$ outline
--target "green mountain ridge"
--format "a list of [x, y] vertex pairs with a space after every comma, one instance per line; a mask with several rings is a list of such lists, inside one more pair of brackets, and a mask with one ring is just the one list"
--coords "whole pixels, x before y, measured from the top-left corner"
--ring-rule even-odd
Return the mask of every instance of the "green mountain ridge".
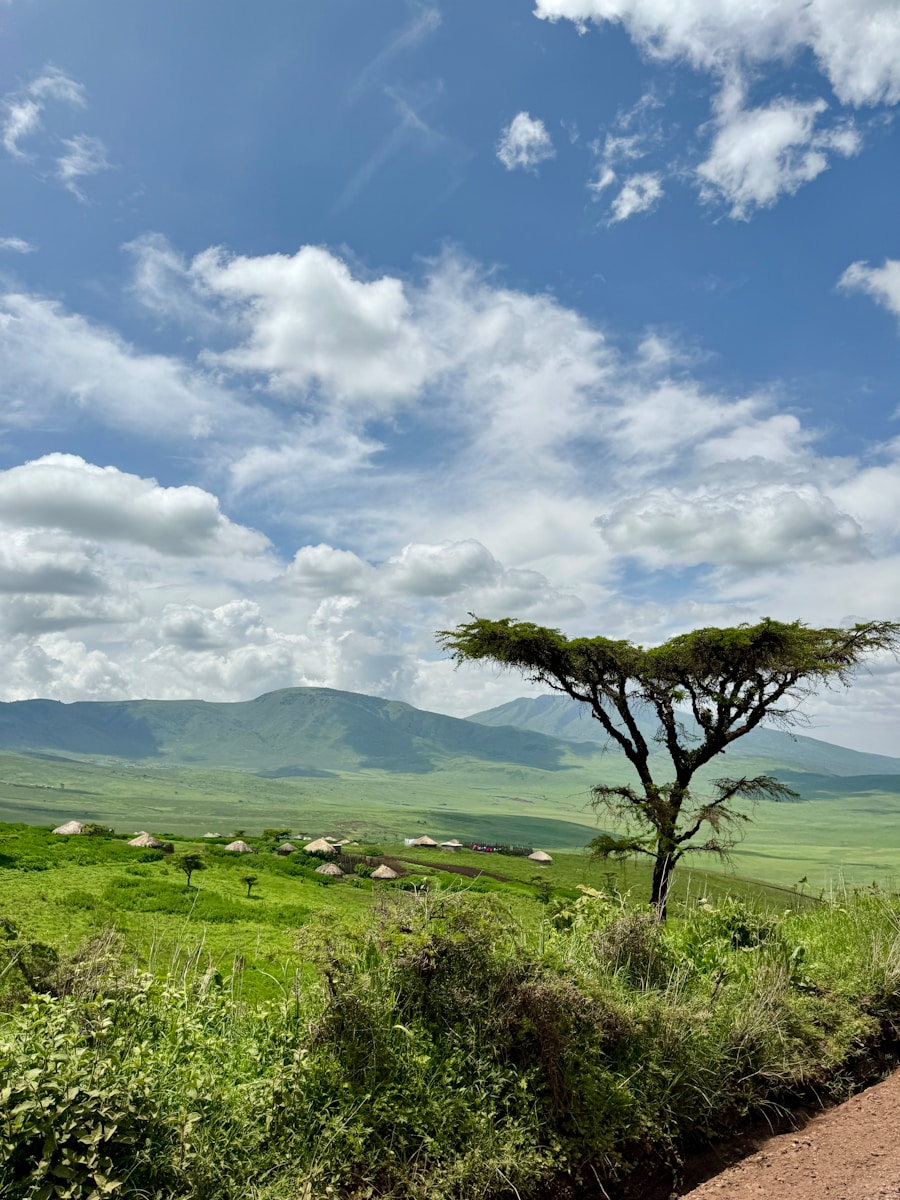
[[[772, 728], [760, 728], [749, 733], [735, 743], [729, 757], [750, 760], [759, 759], [783, 768], [825, 776], [900, 776], [900, 758], [857, 751], [813, 738]], [[496, 728], [511, 727], [542, 734], [581, 745], [586, 743], [601, 744], [617, 757], [620, 753], [599, 722], [590, 717], [585, 706], [565, 696], [549, 694], [536, 697], [522, 697], [494, 708], [470, 715], [467, 720]], [[638, 721], [642, 731], [649, 741], [656, 733], [656, 725], [649, 715]], [[685, 726], [689, 732], [696, 729], [696, 723], [685, 713]], [[786, 774], [785, 770], [778, 769], [778, 775]]]
[[233, 767], [251, 771], [313, 777], [321, 773], [373, 769], [419, 775], [436, 770], [450, 760], [465, 758], [557, 771], [568, 769], [572, 759], [596, 753], [594, 746], [579, 747], [529, 730], [492, 729], [480, 724], [417, 709], [404, 703], [330, 689], [294, 688], [268, 693], [247, 702], [213, 703], [197, 700], [84, 701], [67, 704], [45, 699], [0, 703], [0, 749], [35, 754], [69, 754], [195, 766]]

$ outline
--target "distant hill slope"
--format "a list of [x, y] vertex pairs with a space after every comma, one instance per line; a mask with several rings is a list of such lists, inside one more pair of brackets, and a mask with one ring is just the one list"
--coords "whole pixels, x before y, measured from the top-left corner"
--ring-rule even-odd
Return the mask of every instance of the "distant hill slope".
[[416, 709], [408, 704], [330, 689], [296, 688], [269, 693], [244, 703], [210, 703], [199, 701], [56, 702], [43, 699], [0, 704], [0, 749], [31, 753], [50, 752], [195, 765], [235, 767], [284, 776], [375, 768], [406, 774], [426, 773], [460, 757], [557, 771], [568, 767], [575, 758], [595, 752], [595, 746], [579, 747], [526, 729], [489, 729], [485, 725]]
[[[735, 756], [763, 759], [773, 765], [782, 764], [793, 769], [822, 775], [855, 776], [900, 775], [900, 758], [859, 752], [805, 736], [794, 735], [774, 729], [757, 729], [735, 743], [732, 751]], [[544, 695], [532, 698], [524, 697], [471, 716], [467, 720], [497, 728], [512, 727], [579, 743], [592, 742], [611, 743], [599, 722], [590, 717], [585, 706], [562, 695]], [[645, 736], [653, 737], [655, 724], [648, 718], [640, 722]], [[686, 718], [688, 728], [694, 723]]]

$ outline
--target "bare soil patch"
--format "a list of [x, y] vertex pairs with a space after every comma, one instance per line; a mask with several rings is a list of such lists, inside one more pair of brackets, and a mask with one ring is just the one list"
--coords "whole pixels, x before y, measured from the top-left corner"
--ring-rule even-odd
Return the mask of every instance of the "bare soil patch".
[[427, 866], [444, 871], [461, 875], [470, 878], [477, 878], [482, 875], [501, 882], [514, 882], [511, 877], [484, 870], [479, 867], [452, 864], [419, 858], [412, 858], [404, 856], [401, 860], [383, 859], [395, 870], [395, 861], [401, 864], [410, 864]]
[[900, 1072], [895, 1072], [891, 1077], [834, 1108], [813, 1117], [802, 1128], [765, 1139], [755, 1152], [688, 1192], [674, 1193], [688, 1200], [870, 1200], [900, 1200]]

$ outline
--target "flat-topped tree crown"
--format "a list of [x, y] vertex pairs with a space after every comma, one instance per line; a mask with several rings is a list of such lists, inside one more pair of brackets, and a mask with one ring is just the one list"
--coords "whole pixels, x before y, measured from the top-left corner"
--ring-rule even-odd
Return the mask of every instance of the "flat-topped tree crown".
[[[700, 628], [648, 649], [629, 641], [599, 637], [570, 639], [558, 630], [507, 618], [489, 620], [470, 614], [471, 620], [436, 635], [457, 663], [485, 659], [588, 705], [611, 739], [619, 745], [638, 775], [640, 787], [594, 787], [594, 801], [617, 817], [637, 824], [642, 832], [635, 836], [598, 838], [593, 845], [598, 855], [644, 853], [654, 860], [652, 901], [663, 916], [672, 868], [688, 850], [704, 850], [727, 855], [746, 816], [731, 806], [737, 799], [782, 798], [794, 794], [772, 777], [715, 780], [712, 796], [694, 797], [689, 789], [695, 772], [764, 720], [788, 727], [804, 720], [799, 705], [819, 687], [837, 683], [846, 686], [868, 654], [900, 648], [900, 622], [872, 621], [845, 628], [811, 628], [799, 620], [786, 623], [767, 618], [754, 625]], [[659, 784], [650, 768], [651, 749], [638, 721], [650, 710], [659, 722], [653, 741], [663, 745], [671, 761], [675, 780]], [[698, 732], [690, 732], [685, 725], [685, 709], [693, 716]]]

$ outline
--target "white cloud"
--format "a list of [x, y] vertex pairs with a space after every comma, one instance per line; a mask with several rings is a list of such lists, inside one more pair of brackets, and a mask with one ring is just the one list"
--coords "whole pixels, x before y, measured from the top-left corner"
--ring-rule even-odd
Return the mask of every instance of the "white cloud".
[[389, 559], [384, 569], [389, 589], [407, 594], [425, 596], [448, 596], [472, 587], [485, 587], [499, 581], [504, 574], [502, 566], [480, 542], [470, 539], [459, 543], [425, 544], [410, 544], [398, 555]]
[[166, 555], [188, 556], [262, 552], [269, 546], [265, 536], [231, 522], [221, 513], [217, 498], [194, 486], [163, 488], [156, 481], [125, 473], [112, 466], [98, 467], [70, 454], [51, 454], [0, 473], [0, 522], [10, 527], [58, 530], [99, 541], [116, 540], [148, 547]]
[[106, 156], [106, 148], [101, 140], [95, 137], [79, 134], [72, 138], [62, 141], [66, 151], [57, 159], [57, 176], [67, 190], [81, 200], [86, 199], [78, 184], [78, 180], [112, 168]]
[[305, 592], [326, 595], [351, 595], [359, 592], [373, 572], [373, 568], [355, 553], [321, 543], [314, 546], [310, 545], [299, 548], [285, 574], [285, 581], [289, 587], [298, 587]]
[[609, 222], [619, 223], [635, 215], [652, 210], [663, 195], [661, 175], [647, 172], [631, 175], [624, 180], [622, 188], [611, 204]]
[[[116, 429], [136, 462], [163, 428], [179, 451], [164, 470], [196, 473], [203, 486], [166, 488], [138, 475], [54, 457], [0, 476], [0, 525], [7, 536], [0, 562], [0, 624], [14, 668], [0, 692], [21, 695], [32, 670], [33, 692], [71, 697], [63, 663], [96, 692], [233, 699], [300, 683], [369, 691], [464, 712], [512, 697], [522, 685], [447, 670], [437, 663], [432, 630], [452, 626], [470, 610], [651, 642], [698, 623], [729, 623], [766, 613], [836, 624], [852, 611], [853, 580], [874, 581], [866, 603], [878, 617], [889, 577], [875, 568], [898, 555], [900, 472], [893, 449], [864, 461], [824, 458], [808, 415], [786, 408], [777, 386], [751, 394], [705, 387], [697, 377], [699, 357], [650, 332], [636, 350], [550, 295], [510, 288], [457, 255], [447, 254], [408, 277], [367, 275], [321, 247], [289, 256], [231, 259], [221, 250], [186, 261], [159, 239], [141, 244], [135, 285], [153, 312], [183, 321], [192, 359], [146, 355], [114, 334], [37, 297], [8, 297], [0, 330], [0, 370], [5, 410], [30, 428], [61, 428], [75, 415]], [[283, 559], [248, 527], [277, 518]], [[848, 582], [831, 597], [827, 592], [841, 563]], [[330, 338], [317, 304], [329, 297]]]
[[839, 288], [848, 291], [862, 291], [900, 319], [900, 260], [886, 259], [882, 267], [870, 267], [866, 262], [858, 261], [850, 265], [843, 273], [838, 284]]
[[812, 52], [842, 103], [858, 105], [900, 102], [900, 9], [894, 0], [857, 0], [851, 5], [842, 0], [765, 0], [752, 4], [740, 0], [537, 0], [536, 17], [550, 20], [569, 19], [583, 28], [587, 22], [621, 24], [640, 48], [651, 57], [666, 60], [684, 59], [699, 69], [721, 74], [742, 66], [788, 60], [806, 48]]
[[[894, 0], [764, 0], [753, 4], [742, 0], [538, 0], [534, 15], [547, 21], [570, 20], [583, 32], [588, 24], [621, 25], [643, 54], [658, 61], [688, 64], [716, 80], [720, 88], [712, 120], [698, 129], [699, 138], [712, 137], [695, 175], [703, 201], [724, 200], [733, 219], [745, 219], [820, 176], [836, 158], [855, 155], [863, 148], [860, 133], [847, 115], [824, 123], [828, 102], [780, 96], [753, 107], [746, 96], [751, 84], [762, 84], [768, 70], [780, 69], [805, 53], [813, 55], [841, 105], [857, 107], [900, 103], [900, 5]], [[608, 154], [603, 154], [589, 186], [596, 195], [616, 183], [618, 170]], [[648, 193], [626, 186], [615, 203], [625, 216], [640, 210]], [[655, 169], [652, 176], [659, 184], [671, 168]]]
[[819, 119], [829, 108], [823, 99], [805, 102], [778, 97], [763, 108], [744, 108], [744, 91], [742, 87], [726, 86], [717, 102], [716, 131], [708, 156], [697, 168], [702, 200], [709, 202], [722, 198], [730, 205], [730, 216], [745, 220], [756, 208], [771, 207], [783, 194], [792, 194], [826, 170], [831, 156], [857, 154], [861, 147], [861, 140], [853, 125], [845, 122], [823, 129], [817, 128]]
[[214, 379], [175, 358], [138, 352], [114, 331], [95, 325], [81, 316], [66, 312], [60, 304], [31, 294], [10, 293], [0, 297], [0, 389], [7, 423], [24, 427], [55, 426], [92, 417], [120, 430], [138, 431], [154, 439], [205, 438], [224, 427], [240, 438], [252, 423], [256, 436], [263, 435], [267, 427], [265, 416], [231, 396]]
[[321, 385], [339, 399], [387, 403], [414, 395], [421, 387], [431, 366], [428, 351], [410, 318], [410, 306], [401, 280], [387, 276], [371, 281], [355, 280], [346, 264], [323, 248], [305, 245], [293, 256], [276, 254], [254, 258], [240, 256], [229, 258], [215, 249], [199, 255], [190, 267], [199, 285], [231, 306], [236, 321], [249, 332], [242, 346], [210, 357], [212, 361], [237, 370], [264, 373], [273, 388], [286, 393]]
[[498, 159], [509, 171], [520, 167], [526, 170], [532, 170], [542, 162], [556, 155], [552, 140], [541, 118], [533, 118], [523, 110], [502, 130], [496, 151]]
[[4, 251], [21, 254], [26, 254], [34, 252], [36, 247], [20, 237], [0, 237], [0, 251]]
[[32, 99], [26, 97], [18, 100], [6, 100], [2, 129], [2, 138], [4, 146], [8, 153], [15, 157], [25, 157], [19, 145], [20, 141], [32, 134], [40, 128], [42, 106]]
[[53, 100], [80, 108], [85, 106], [85, 88], [50, 63], [33, 81], [20, 91], [9, 93], [2, 103], [3, 118], [0, 124], [0, 136], [8, 153], [18, 159], [26, 156], [20, 146], [20, 142], [38, 132], [42, 125], [42, 116], [48, 100]]
[[812, 485], [790, 486], [780, 485], [728, 491], [704, 487], [688, 492], [673, 488], [630, 497], [607, 516], [598, 518], [597, 525], [608, 544], [619, 553], [640, 558], [653, 567], [667, 566], [726, 565], [750, 569], [799, 560], [806, 562], [852, 562], [869, 555], [860, 525]]

